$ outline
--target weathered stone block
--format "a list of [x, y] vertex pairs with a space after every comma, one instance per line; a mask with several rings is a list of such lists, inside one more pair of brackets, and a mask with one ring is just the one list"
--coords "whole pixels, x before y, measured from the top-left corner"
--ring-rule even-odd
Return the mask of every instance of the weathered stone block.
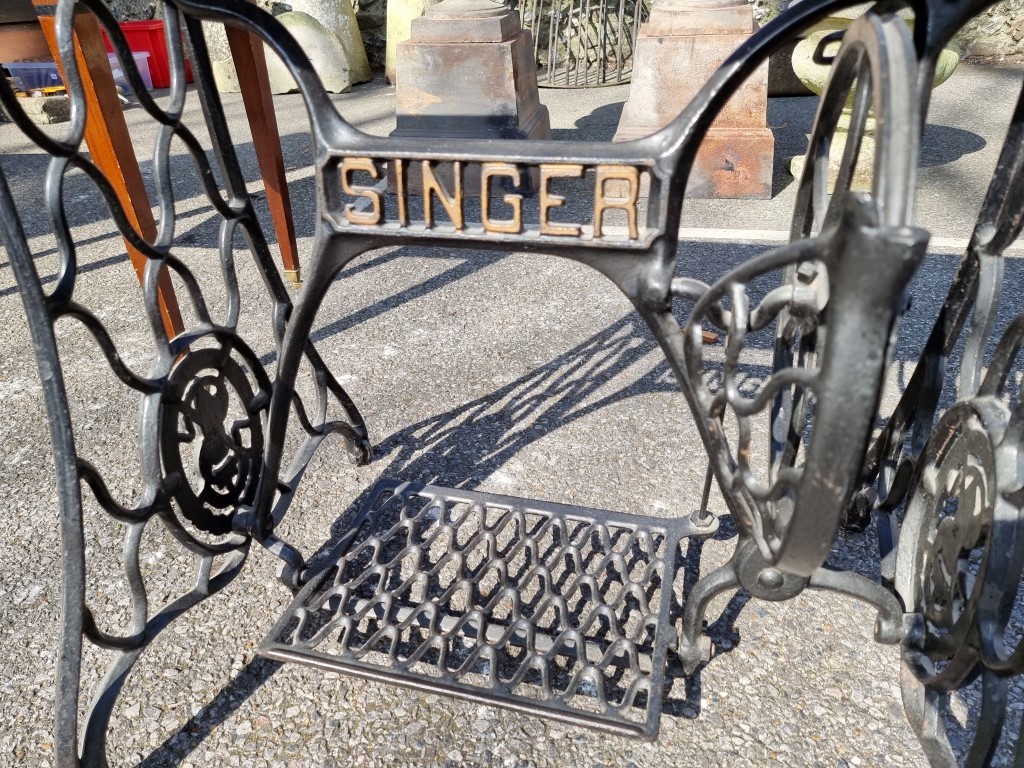
[[[446, 17], [443, 11], [434, 16], [437, 5], [428, 17], [417, 20], [413, 27], [413, 38], [401, 44], [398, 51], [398, 80], [396, 89], [397, 127], [391, 135], [397, 137], [425, 137], [533, 139], [550, 138], [549, 114], [539, 99], [531, 36], [522, 29], [516, 12], [483, 18], [459, 19]], [[464, 194], [479, 195], [479, 168], [471, 167], [464, 172]], [[412, 194], [421, 187], [418, 168], [412, 165], [409, 169], [409, 188]], [[531, 176], [523, 180], [524, 192], [532, 189], [537, 180]], [[394, 174], [389, 170], [389, 189], [394, 190]], [[447, 178], [450, 172], [442, 168], [438, 178]]]
[[1024, 0], [1003, 0], [982, 12], [959, 32], [956, 39], [968, 55], [1000, 57], [1007, 56], [1024, 56]]
[[[327, 91], [338, 93], [350, 90], [352, 83], [352, 77], [345, 51], [340, 40], [317, 20], [305, 13], [297, 12], [280, 14], [277, 18], [305, 52]], [[295, 81], [279, 57], [267, 50], [268, 75], [272, 93], [287, 93], [298, 89]]]
[[35, 123], [40, 124], [49, 124], [67, 122], [70, 117], [70, 100], [65, 94], [46, 97], [19, 98], [18, 101], [27, 117]]
[[[637, 38], [637, 66], [634, 71], [629, 97], [622, 114], [615, 140], [626, 140], [650, 134], [670, 123], [692, 99], [726, 58], [747, 38], [742, 35], [687, 35], [678, 37], [644, 36]], [[765, 127], [767, 103], [767, 67], [763, 66], [754, 72], [741, 89], [732, 96], [718, 117], [716, 125], [727, 127]]]
[[[629, 98], [623, 110], [615, 140], [622, 141], [637, 139], [654, 133], [667, 125], [687, 106], [717, 69], [753, 32], [753, 20], [749, 6], [719, 9], [695, 9], [674, 3], [666, 3], [653, 9], [650, 22], [642, 27], [637, 42], [633, 77]], [[690, 178], [687, 194], [695, 197], [770, 198], [774, 148], [773, 137], [766, 124], [768, 72], [766, 64], [755, 71], [722, 109], [701, 146]], [[717, 34], [706, 34], [707, 29], [717, 30]]]
[[[277, 17], [304, 51], [328, 92], [340, 93], [351, 89], [352, 83], [347, 57], [339, 39], [315, 19], [307, 14], [298, 12], [286, 12]], [[289, 93], [297, 90], [297, 84], [285, 65], [272, 49], [265, 45], [268, 76], [271, 92], [276, 94]], [[218, 89], [223, 92], [236, 92], [240, 90], [234, 62], [229, 53], [227, 58], [216, 59], [212, 62], [213, 72]]]
[[372, 75], [353, 7], [350, 0], [288, 0], [293, 11], [305, 13], [316, 19], [330, 32], [337, 37], [342, 46], [348, 66], [352, 84], [362, 83], [370, 80]]
[[719, 128], [711, 131], [702, 143], [694, 163], [687, 186], [687, 196], [698, 198], [732, 198], [767, 199], [771, 197], [773, 172], [774, 138], [770, 130], [763, 128], [747, 129]]

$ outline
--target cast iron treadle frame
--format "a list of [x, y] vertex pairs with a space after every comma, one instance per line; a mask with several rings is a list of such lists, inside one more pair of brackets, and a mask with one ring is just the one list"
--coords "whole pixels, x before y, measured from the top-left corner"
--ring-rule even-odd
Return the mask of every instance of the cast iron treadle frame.
[[[711, 660], [705, 617], [714, 599], [742, 587], [754, 600], [783, 601], [815, 588], [863, 600], [876, 608], [875, 640], [903, 645], [903, 708], [932, 766], [989, 765], [1001, 748], [1024, 767], [1024, 738], [1014, 738], [1010, 688], [1024, 673], [1024, 637], [1017, 630], [1024, 559], [1024, 405], [1014, 384], [1024, 346], [1024, 314], [998, 326], [1005, 250], [1024, 230], [1024, 90], [1019, 99], [973, 234], [913, 374], [894, 410], [879, 398], [929, 233], [913, 226], [916, 163], [938, 56], [957, 31], [994, 0], [882, 0], [850, 24], [832, 61], [798, 188], [789, 244], [757, 254], [708, 284], [688, 274], [678, 233], [688, 176], [707, 130], [747, 76], [783, 45], [855, 0], [803, 0], [769, 23], [730, 57], [675, 120], [654, 135], [623, 143], [387, 138], [365, 135], [340, 115], [304, 52], [272, 16], [246, 0], [165, 0], [165, 27], [173, 88], [159, 104], [146, 90], [122, 31], [103, 0], [36, 0], [38, 12], [50, 15], [72, 106], [68, 130], [56, 138], [30, 121], [5, 78], [0, 78], [0, 104], [25, 138], [50, 157], [41, 194], [61, 259], [57, 275], [40, 275], [39, 242], [26, 230], [0, 154], [0, 234], [23, 302], [45, 397], [59, 499], [62, 578], [53, 746], [57, 766], [106, 766], [110, 719], [134, 665], [162, 631], [238, 577], [254, 544], [283, 560], [282, 582], [302, 595], [263, 650], [277, 658], [291, 658], [616, 731], [655, 736], [670, 649], [687, 675]], [[656, 340], [688, 407], [708, 461], [703, 505], [693, 520], [667, 521], [395, 483], [380, 485], [332, 561], [311, 569], [300, 549], [277, 534], [313, 454], [334, 434], [360, 462], [373, 458], [367, 424], [314, 342], [321, 304], [343, 270], [362, 254], [398, 244], [566, 257], [594, 269], [620, 288]], [[317, 231], [299, 295], [289, 293], [264, 236], [215, 84], [203, 22], [237, 25], [261, 38], [287, 66], [308, 109], [317, 189]], [[147, 240], [85, 148], [86, 89], [74, 44], [90, 12], [106, 31], [143, 111], [160, 126], [151, 152], [160, 228]], [[132, 327], [150, 330], [146, 343], [112, 336], [109, 313], [95, 313], [78, 277], [87, 270], [68, 211], [76, 205], [71, 173], [85, 175], [107, 204], [115, 230], [142, 257], [143, 310]], [[133, 491], [89, 459], [90, 429], [73, 429], [79, 396], [106, 398], [90, 354], [139, 405]], [[577, 188], [593, 219], [572, 225], [545, 217], [564, 200], [542, 184], [539, 219], [525, 215], [521, 196], [505, 194], [513, 219], [464, 213], [460, 175], [474, 167], [497, 185], [516, 187], [524, 173], [594, 180]], [[682, 588], [671, 588], [680, 541], [710, 516], [707, 498], [715, 482], [738, 534], [731, 560]], [[191, 245], [179, 230], [181, 168], [194, 175], [220, 223], [218, 275], [210, 277], [210, 260], [182, 261]], [[878, 522], [881, 584], [859, 573], [827, 568], [841, 526]], [[153, 590], [141, 553], [150, 529], [172, 538], [194, 576], [171, 590]], [[954, 747], [945, 730], [948, 695], [981, 678], [982, 713]], [[389, 172], [406, 190], [414, 166], [433, 202], [417, 211], [400, 191], [393, 211], [376, 185]], [[130, 610], [86, 589], [98, 561], [117, 564]], [[212, 149], [208, 155], [186, 119], [185, 44]], [[92, 550], [85, 536], [94, 515], [125, 528], [122, 552]], [[872, 111], [876, 130], [871, 190], [850, 189]], [[186, 301], [180, 330], [164, 324], [162, 289], [172, 275]], [[759, 387], [750, 387], [749, 351], [772, 349], [772, 368]], [[238, 277], [244, 251], [268, 301], [249, 301]], [[71, 323], [93, 341], [73, 350], [58, 345], [57, 323]], [[849, 125], [833, 195], [826, 183], [834, 139]], [[756, 420], [771, 427], [771, 443], [762, 455], [751, 438]], [[611, 208], [626, 215], [623, 232], [603, 226]], [[707, 349], [701, 327], [719, 331], [723, 344]], [[895, 10], [906, 5], [914, 11], [913, 33]], [[614, 197], [605, 182], [624, 183], [630, 195]], [[251, 334], [256, 319], [271, 333]]]
[[653, 738], [657, 737], [669, 647], [675, 645], [672, 586], [679, 543], [686, 537], [711, 535], [718, 525], [625, 514], [384, 479], [376, 485], [348, 531], [322, 567], [323, 571], [302, 589], [260, 647], [259, 654], [279, 661], [294, 661], [561, 720], [619, 734]]

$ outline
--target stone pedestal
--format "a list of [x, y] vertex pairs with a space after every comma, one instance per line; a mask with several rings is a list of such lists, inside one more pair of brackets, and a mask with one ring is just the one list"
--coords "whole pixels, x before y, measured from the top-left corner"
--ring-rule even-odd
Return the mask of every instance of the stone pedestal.
[[[412, 23], [412, 37], [399, 45], [396, 91], [397, 125], [392, 137], [543, 139], [551, 137], [548, 112], [539, 100], [531, 34], [521, 28], [519, 14], [502, 5], [484, 0], [444, 0]], [[464, 170], [463, 194], [479, 194], [479, 169], [471, 166]], [[421, 188], [416, 165], [410, 167], [407, 188], [412, 194]], [[537, 180], [524, 177], [521, 191], [531, 192]], [[393, 169], [389, 169], [389, 190], [394, 190]]]
[[[695, 96], [717, 68], [755, 31], [750, 5], [721, 0], [656, 0], [647, 23], [642, 26], [637, 39], [631, 88], [614, 141], [627, 141], [651, 134], [667, 125]], [[689, 179], [687, 194], [695, 198], [767, 198], [771, 197], [774, 139], [766, 123], [767, 95], [767, 66], [762, 67], [733, 95], [712, 126], [702, 144]]]

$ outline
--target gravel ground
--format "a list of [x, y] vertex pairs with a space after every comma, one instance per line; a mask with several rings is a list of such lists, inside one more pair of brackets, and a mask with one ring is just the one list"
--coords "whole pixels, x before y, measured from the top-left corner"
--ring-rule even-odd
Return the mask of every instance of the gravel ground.
[[[783, 605], [724, 598], [711, 607], [717, 657], [693, 679], [676, 678], [666, 700], [658, 742], [644, 743], [432, 695], [256, 658], [253, 651], [291, 599], [276, 579], [277, 560], [257, 550], [234, 583], [164, 632], [139, 662], [118, 702], [109, 733], [113, 765], [180, 766], [475, 765], [526, 766], [650, 766], [675, 763], [720, 766], [922, 766], [926, 761], [901, 711], [898, 650], [872, 640], [873, 610], [834, 594], [809, 592]], [[337, 536], [363, 491], [384, 475], [646, 514], [685, 515], [697, 507], [705, 469], [702, 447], [655, 343], [617, 290], [597, 274], [571, 262], [533, 255], [398, 248], [369, 254], [342, 273], [324, 303], [314, 336], [318, 347], [366, 417], [377, 450], [370, 466], [353, 467], [335, 442], [320, 448], [280, 533], [309, 554]], [[0, 253], [0, 515], [0, 707], [11, 726], [0, 732], [0, 765], [50, 765], [60, 566], [53, 469], [28, 331], [5, 253]], [[919, 221], [937, 237], [967, 237], [1005, 128], [1020, 71], [966, 66], [935, 96], [921, 178]], [[82, 454], [99, 466], [117, 499], [128, 501], [139, 490], [136, 401], [109, 372], [90, 337], [72, 322], [58, 325], [59, 339]], [[104, 321], [129, 364], [143, 371], [152, 349], [132, 271], [89, 183], [73, 174], [66, 190], [82, 268], [76, 296]], [[786, 229], [795, 191], [784, 170], [786, 157], [803, 149], [815, 100], [775, 99], [768, 115], [777, 140], [775, 196], [770, 201], [696, 201], [687, 205], [684, 226]], [[17, 196], [41, 275], [54, 275], [58, 261], [38, 190], [45, 162], [10, 124], [0, 124], [0, 160]], [[125, 530], [93, 506], [87, 509], [90, 602], [109, 628], [129, 616], [120, 554]], [[184, 161], [178, 156], [179, 256], [202, 278], [214, 313], [224, 304], [213, 251], [217, 225]], [[543, 91], [557, 139], [610, 139], [628, 90], [620, 87], [581, 92]], [[276, 97], [302, 253], [312, 244], [314, 192], [302, 104], [297, 96]], [[890, 392], [906, 381], [958, 257], [937, 248], [916, 280], [914, 311], [905, 325]], [[143, 569], [155, 605], [188, 587], [195, 561], [157, 525], [150, 525], [143, 544]], [[763, 246], [701, 240], [681, 244], [681, 270], [710, 281]], [[336, 100], [360, 128], [383, 135], [393, 126], [393, 90], [376, 81]], [[274, 359], [265, 299], [254, 269], [241, 269], [245, 333], [267, 364]], [[831, 562], [870, 575], [877, 573], [869, 532], [839, 538]], [[224, 99], [253, 191], [263, 194], [239, 101]], [[727, 559], [736, 542], [727, 527], [699, 553], [704, 574]], [[142, 110], [133, 108], [126, 113], [141, 157], [148, 156], [155, 132]], [[956, 694], [952, 713], [962, 721], [977, 716], [977, 691]], [[747, 362], [754, 383], [767, 373], [771, 351], [754, 348]], [[93, 648], [86, 655], [85, 691], [98, 679], [107, 660]], [[1024, 699], [1019, 685], [1012, 692], [1011, 730], [1016, 730]], [[1011, 291], [1001, 322], [1021, 311], [1021, 291]], [[1020, 260], [1007, 263], [1007, 284], [1020, 285]], [[993, 100], [984, 115], [971, 106], [980, 92]], [[715, 492], [710, 507], [723, 513], [725, 504]]]

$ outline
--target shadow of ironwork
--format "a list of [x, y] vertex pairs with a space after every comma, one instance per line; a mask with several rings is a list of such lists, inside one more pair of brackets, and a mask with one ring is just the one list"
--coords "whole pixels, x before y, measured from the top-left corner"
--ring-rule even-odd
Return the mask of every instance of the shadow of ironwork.
[[[480, 397], [414, 423], [382, 439], [376, 446], [375, 455], [391, 457], [380, 474], [420, 483], [472, 490], [479, 487], [489, 476], [527, 446], [576, 421], [623, 400], [657, 392], [672, 393], [679, 391], [665, 361], [660, 359], [632, 383], [603, 396], [594, 397], [626, 369], [640, 363], [658, 346], [639, 318], [628, 314], [553, 360]], [[311, 563], [331, 550], [346, 531], [352, 517], [365, 501], [363, 493], [333, 525], [330, 539], [310, 559]]]
[[257, 657], [244, 666], [220, 691], [212, 700], [138, 764], [138, 768], [161, 768], [178, 765], [208, 737], [216, 728], [224, 723], [239, 709], [243, 702], [284, 665], [280, 662]]
[[[658, 345], [638, 316], [629, 313], [558, 357], [483, 396], [417, 422], [384, 438], [377, 447], [377, 455], [390, 457], [381, 474], [417, 482], [438, 484], [469, 490], [479, 487], [492, 473], [532, 443], [565, 426], [623, 400], [654, 393], [675, 393], [679, 391], [666, 362], [660, 357], [637, 379], [608, 393], [608, 387], [631, 366], [641, 366]], [[201, 712], [192, 718], [142, 763], [147, 768], [178, 764], [273, 675], [280, 665], [257, 658], [236, 675]], [[332, 525], [330, 538], [308, 560], [314, 566], [329, 554], [350, 526], [353, 517], [363, 504], [370, 489], [366, 489]], [[692, 544], [686, 573], [692, 582], [699, 573], [700, 545]], [[726, 638], [743, 602], [739, 602], [734, 612], [714, 624]], [[727, 518], [716, 538], [733, 538], [736, 531]], [[699, 679], [695, 688], [691, 685], [688, 699], [699, 713]], [[351, 317], [339, 320], [332, 332], [354, 321]], [[450, 281], [456, 269], [444, 273]], [[378, 315], [390, 307], [376, 307]]]

